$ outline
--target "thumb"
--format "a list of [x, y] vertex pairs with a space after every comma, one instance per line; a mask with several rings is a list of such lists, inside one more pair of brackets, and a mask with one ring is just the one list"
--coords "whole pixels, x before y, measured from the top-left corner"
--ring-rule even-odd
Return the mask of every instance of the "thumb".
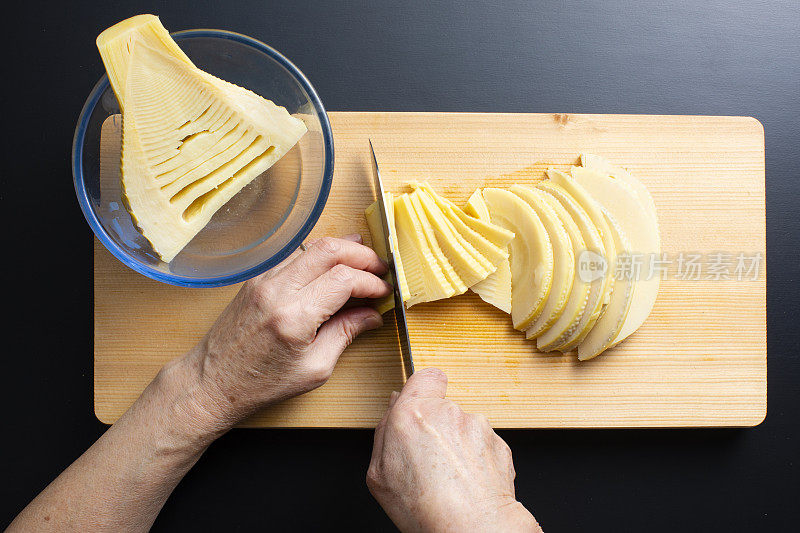
[[380, 327], [383, 323], [381, 315], [371, 307], [356, 307], [339, 311], [319, 327], [315, 340], [311, 343], [311, 358], [322, 358], [324, 363], [329, 363], [333, 365], [346, 347], [350, 345], [357, 336], [366, 331]]
[[412, 397], [421, 398], [444, 398], [446, 393], [447, 383], [447, 377], [443, 371], [437, 368], [427, 368], [415, 372], [407, 381], [400, 394], [400, 399]]
[[396, 391], [392, 391], [389, 398], [388, 403], [388, 408], [391, 409], [395, 404], [400, 394]]

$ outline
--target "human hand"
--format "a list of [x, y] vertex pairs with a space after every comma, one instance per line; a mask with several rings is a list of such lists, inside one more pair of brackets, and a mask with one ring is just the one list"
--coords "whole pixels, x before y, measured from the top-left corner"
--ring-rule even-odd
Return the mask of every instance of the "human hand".
[[341, 352], [360, 332], [381, 326], [381, 316], [370, 307], [342, 308], [349, 298], [381, 298], [392, 290], [379, 276], [387, 269], [374, 251], [360, 244], [360, 236], [343, 239], [323, 239], [269, 272], [246, 283], [200, 343], [187, 354], [166, 364], [134, 403], [101, 438], [28, 505], [8, 528], [14, 531], [148, 531], [170, 493], [213, 440], [258, 407], [311, 390], [327, 381]]
[[403, 531], [541, 531], [534, 517], [516, 500], [514, 485], [515, 473], [509, 446], [492, 430], [485, 416], [465, 413], [457, 404], [445, 399], [447, 379], [444, 373], [434, 367], [416, 372], [410, 377], [401, 393], [392, 392], [387, 412], [376, 428], [372, 456], [367, 475], [367, 484], [371, 492], [398, 528]]
[[198, 403], [222, 431], [261, 407], [311, 390], [325, 383], [331, 374], [340, 354], [359, 334], [382, 325], [381, 316], [372, 308], [363, 306], [341, 309], [350, 298], [379, 298], [391, 293], [391, 287], [378, 276], [386, 272], [386, 266], [373, 250], [361, 244], [360, 235], [341, 239], [323, 238], [284, 264], [245, 283], [205, 337], [186, 358], [201, 374]]

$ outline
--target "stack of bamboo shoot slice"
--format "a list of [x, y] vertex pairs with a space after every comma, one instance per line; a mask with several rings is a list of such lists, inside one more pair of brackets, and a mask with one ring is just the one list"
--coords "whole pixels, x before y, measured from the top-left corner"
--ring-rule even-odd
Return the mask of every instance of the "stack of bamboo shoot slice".
[[[471, 289], [485, 301], [510, 314], [513, 327], [524, 332], [541, 351], [577, 352], [579, 360], [589, 360], [628, 337], [646, 320], [656, 300], [660, 278], [653, 270], [653, 260], [661, 250], [655, 205], [646, 187], [629, 173], [594, 155], [581, 155], [581, 166], [573, 167], [568, 173], [550, 169], [546, 180], [526, 185], [516, 184], [507, 189], [487, 188], [476, 190], [463, 209], [439, 195], [426, 183], [410, 183], [413, 191], [395, 197], [388, 193], [384, 202], [392, 207], [390, 227], [394, 240], [401, 292], [407, 306], [454, 296]], [[384, 243], [376, 203], [365, 211], [374, 243]], [[392, 307], [390, 299], [380, 305], [382, 312]], [[385, 258], [385, 249], [376, 249]]]

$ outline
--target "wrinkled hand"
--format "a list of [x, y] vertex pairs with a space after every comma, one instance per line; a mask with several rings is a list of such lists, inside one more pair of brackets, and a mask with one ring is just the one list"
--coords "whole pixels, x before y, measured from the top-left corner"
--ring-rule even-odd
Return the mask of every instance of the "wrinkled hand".
[[224, 311], [208, 333], [189, 356], [199, 369], [202, 377], [203, 407], [225, 429], [265, 405], [310, 391], [328, 380], [341, 353], [359, 334], [382, 325], [381, 316], [371, 307], [356, 307], [341, 309], [350, 298], [380, 298], [391, 292], [391, 287], [378, 276], [386, 271], [385, 265], [373, 250], [361, 244], [360, 235], [341, 239], [323, 238], [284, 264], [245, 283], [238, 294]]
[[515, 475], [510, 448], [492, 429], [484, 416], [465, 413], [457, 404], [445, 399], [447, 378], [440, 370], [431, 368], [419, 371], [411, 376], [400, 394], [392, 393], [387, 412], [376, 428], [373, 452], [367, 476], [367, 484], [371, 492], [401, 531], [452, 531], [457, 532], [490, 531], [540, 531], [535, 519], [515, 498], [514, 480]]

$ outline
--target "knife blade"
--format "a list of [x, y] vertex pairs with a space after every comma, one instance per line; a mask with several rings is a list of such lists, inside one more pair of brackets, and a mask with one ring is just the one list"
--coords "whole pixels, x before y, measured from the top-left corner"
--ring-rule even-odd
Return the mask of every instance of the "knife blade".
[[413, 357], [411, 350], [405, 310], [403, 299], [398, 281], [399, 277], [394, 259], [396, 251], [393, 244], [389, 221], [389, 215], [384, 200], [384, 189], [373, 145], [370, 138], [370, 147], [372, 155], [373, 175], [373, 181], [382, 223], [383, 234], [386, 241], [385, 246], [387, 253], [387, 261], [394, 289], [394, 312], [403, 369], [404, 375], [407, 380], [414, 371]]

